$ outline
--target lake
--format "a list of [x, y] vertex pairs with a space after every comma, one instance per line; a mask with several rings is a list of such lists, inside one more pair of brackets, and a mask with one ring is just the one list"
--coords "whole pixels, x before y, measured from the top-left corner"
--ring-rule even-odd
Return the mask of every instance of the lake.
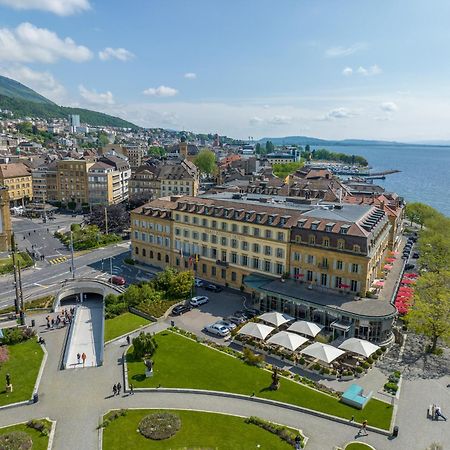
[[311, 148], [325, 148], [331, 151], [349, 154], [361, 155], [367, 159], [374, 172], [395, 169], [402, 171], [395, 174], [387, 175], [385, 180], [375, 180], [374, 182], [389, 191], [395, 192], [409, 201], [419, 201], [430, 205], [450, 217], [450, 147], [418, 145], [393, 146], [389, 145], [367, 146], [339, 146], [311, 146]]

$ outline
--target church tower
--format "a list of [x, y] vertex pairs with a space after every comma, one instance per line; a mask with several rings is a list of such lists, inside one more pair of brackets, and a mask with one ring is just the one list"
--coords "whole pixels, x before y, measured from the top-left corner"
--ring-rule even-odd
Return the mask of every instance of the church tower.
[[189, 158], [188, 157], [188, 144], [186, 138], [187, 137], [183, 135], [181, 138], [179, 145], [179, 150], [180, 158], [185, 159]]
[[10, 250], [11, 244], [11, 237], [12, 229], [10, 213], [9, 204], [9, 197], [8, 190], [5, 186], [0, 186], [0, 252], [6, 252]]

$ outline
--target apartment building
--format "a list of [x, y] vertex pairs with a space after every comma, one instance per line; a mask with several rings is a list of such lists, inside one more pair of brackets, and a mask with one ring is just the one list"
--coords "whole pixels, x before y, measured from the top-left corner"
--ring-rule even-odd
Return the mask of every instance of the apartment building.
[[164, 197], [150, 202], [132, 212], [132, 240], [133, 256], [137, 261], [163, 268], [167, 266], [194, 270], [197, 277], [221, 284], [251, 292], [262, 310], [279, 310], [297, 317], [306, 317], [347, 336], [354, 335], [365, 336], [376, 342], [384, 342], [390, 339], [395, 309], [388, 302], [369, 299], [358, 300], [364, 295], [380, 272], [388, 246], [390, 223], [383, 210], [370, 206], [329, 204], [326, 208], [292, 203], [289, 199], [279, 197], [275, 200], [264, 196], [233, 199], [231, 192], [200, 196]]
[[57, 175], [56, 180], [57, 184], [58, 200], [64, 205], [74, 204], [76, 209], [81, 209], [82, 206], [89, 204], [89, 195], [88, 172], [90, 168], [94, 165], [94, 162], [83, 160], [68, 159], [57, 161]]
[[8, 189], [8, 193], [11, 207], [21, 205], [31, 200], [33, 196], [32, 179], [31, 171], [24, 163], [12, 163], [8, 164], [0, 164], [0, 184], [4, 186]]

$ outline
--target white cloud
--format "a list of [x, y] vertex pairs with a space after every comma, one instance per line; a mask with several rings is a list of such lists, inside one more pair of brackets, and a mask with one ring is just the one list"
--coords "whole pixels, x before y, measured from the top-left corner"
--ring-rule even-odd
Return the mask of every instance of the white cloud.
[[351, 76], [353, 73], [353, 69], [351, 67], [347, 67], [342, 70], [342, 74], [345, 76]]
[[108, 47], [98, 53], [100, 60], [105, 61], [113, 59], [116, 59], [123, 62], [133, 59], [135, 56], [133, 53], [123, 48], [116, 48], [116, 49], [109, 47]]
[[44, 28], [39, 28], [30, 23], [24, 22], [14, 29], [0, 28], [0, 61], [21, 62], [32, 62], [53, 63], [60, 59], [65, 59], [77, 62], [81, 62], [86, 61], [92, 58], [92, 53], [87, 47], [77, 44], [70, 38], [61, 39], [56, 33]]
[[103, 93], [99, 93], [94, 90], [90, 90], [86, 88], [82, 85], [79, 85], [79, 92], [82, 98], [89, 103], [97, 105], [111, 105], [115, 103], [113, 94], [109, 91]]
[[383, 102], [380, 106], [381, 110], [388, 113], [392, 113], [397, 111], [398, 109], [398, 107], [396, 103], [392, 102]]
[[291, 123], [292, 121], [292, 117], [284, 115], [274, 115], [274, 116], [268, 119], [267, 122], [268, 124], [275, 125], [286, 125]]
[[361, 50], [367, 49], [367, 45], [364, 43], [355, 43], [349, 47], [337, 46], [329, 48], [325, 51], [325, 56], [331, 58], [339, 57], [348, 56], [357, 52]]
[[344, 107], [339, 107], [333, 109], [329, 111], [324, 115], [320, 116], [317, 120], [322, 121], [331, 121], [337, 119], [346, 119], [354, 117], [357, 115], [356, 112]]
[[366, 76], [373, 76], [378, 75], [382, 73], [382, 69], [377, 65], [376, 64], [367, 68], [360, 66], [357, 70], [356, 72], [361, 75]]
[[173, 88], [162, 85], [156, 88], [148, 88], [142, 92], [146, 95], [158, 97], [172, 97], [178, 94], [178, 90]]
[[91, 9], [89, 0], [0, 0], [0, 5], [5, 5], [20, 10], [41, 10], [50, 12], [62, 16], [66, 16]]
[[260, 118], [262, 117], [254, 116], [249, 121], [250, 125], [255, 126], [256, 126], [260, 125], [264, 123], [264, 119]]
[[189, 79], [191, 79], [192, 80], [197, 78], [197, 74], [192, 72], [189, 72], [184, 74], [184, 78]]
[[35, 90], [42, 95], [58, 103], [64, 101], [66, 98], [66, 91], [63, 85], [62, 85], [54, 78], [52, 74], [46, 71], [44, 72], [35, 71], [26, 66], [20, 65], [9, 65], [7, 66], [0, 66], [0, 74], [18, 81]]

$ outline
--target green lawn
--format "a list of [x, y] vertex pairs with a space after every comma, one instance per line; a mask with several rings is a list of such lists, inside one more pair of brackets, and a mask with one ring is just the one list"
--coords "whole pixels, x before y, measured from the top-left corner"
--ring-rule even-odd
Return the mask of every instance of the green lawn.
[[137, 315], [133, 314], [129, 312], [127, 312], [120, 315], [110, 319], [105, 320], [105, 336], [104, 341], [106, 342], [120, 336], [135, 330], [141, 326], [150, 324], [150, 321]]
[[[14, 345], [8, 346], [9, 352], [9, 360], [0, 366], [0, 406], [21, 401], [28, 400], [31, 398], [34, 386], [39, 370], [43, 356], [43, 352], [36, 340], [32, 338], [27, 341]], [[5, 384], [5, 378], [6, 373], [10, 374], [13, 387], [13, 393], [6, 393]]]
[[236, 359], [169, 331], [165, 331], [156, 335], [156, 340], [159, 346], [152, 358], [155, 364], [154, 369], [154, 376], [150, 378], [145, 378], [145, 368], [142, 361], [133, 361], [132, 354], [127, 355], [129, 380], [136, 388], [143, 387], [175, 387], [225, 391], [248, 395], [253, 393], [257, 396], [293, 404], [348, 419], [354, 416], [355, 421], [360, 422], [367, 420], [369, 425], [385, 429], [389, 429], [392, 414], [392, 407], [388, 404], [375, 399], [371, 400], [363, 411], [351, 407], [341, 403], [335, 398], [292, 381], [282, 378], [280, 389], [272, 392], [269, 388], [271, 381], [271, 373], [246, 364], [240, 360]]
[[245, 450], [257, 448], [271, 450], [293, 449], [292, 447], [275, 435], [253, 424], [246, 424], [243, 418], [213, 413], [186, 411], [170, 411], [179, 415], [182, 422], [181, 429], [173, 436], [166, 440], [156, 441], [145, 438], [137, 431], [140, 420], [146, 415], [158, 412], [155, 410], [128, 410], [127, 414], [111, 422], [103, 431], [103, 450], [118, 450], [125, 449], [130, 450], [153, 449], [157, 450], [178, 449], [209, 449], [232, 450]]
[[[0, 428], [0, 435], [2, 435], [11, 432], [18, 431], [22, 431], [27, 433], [31, 438], [33, 443], [32, 450], [47, 450], [49, 437], [42, 434], [38, 431], [32, 428], [26, 426], [26, 424], [21, 424], [8, 427]], [[50, 426], [50, 422], [46, 421], [48, 422]]]
[[361, 442], [356, 442], [348, 444], [345, 446], [345, 450], [371, 450], [373, 447], [367, 445]]

